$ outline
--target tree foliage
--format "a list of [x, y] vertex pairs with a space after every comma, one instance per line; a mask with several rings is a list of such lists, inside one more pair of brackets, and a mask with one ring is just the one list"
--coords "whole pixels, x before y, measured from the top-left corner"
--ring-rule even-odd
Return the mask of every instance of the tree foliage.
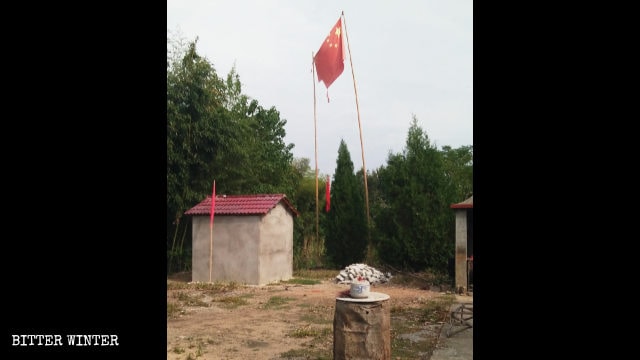
[[320, 189], [324, 189], [326, 185], [326, 177], [319, 175], [317, 180], [314, 172], [309, 165], [309, 159], [305, 158], [294, 159], [294, 168], [301, 180], [300, 180], [297, 190], [293, 193], [292, 200], [300, 214], [294, 223], [294, 268], [298, 269], [303, 268], [314, 268], [324, 266], [324, 224], [326, 220], [326, 213], [323, 211], [325, 203], [324, 191], [320, 198]]
[[299, 179], [292, 164], [292, 145], [284, 142], [286, 122], [275, 108], [265, 109], [257, 101], [242, 93], [241, 81], [234, 67], [223, 81], [209, 60], [199, 55], [196, 50], [197, 39], [182, 49], [176, 40], [173, 47], [168, 47], [167, 82], [167, 243], [170, 258], [188, 259], [188, 250], [191, 234], [186, 228], [189, 222], [182, 223], [184, 212], [212, 193], [212, 181], [216, 180], [217, 193], [236, 194], [279, 193], [290, 194], [297, 189]]
[[445, 173], [445, 161], [442, 153], [432, 146], [427, 135], [417, 124], [417, 120], [414, 115], [408, 134], [405, 148], [402, 154], [390, 154], [387, 161], [387, 166], [378, 169], [379, 195], [381, 204], [376, 215], [376, 233], [378, 237], [378, 252], [382, 260], [393, 265], [413, 269], [429, 268], [444, 271], [453, 254], [454, 240], [454, 215], [450, 207], [454, 198], [454, 187]]
[[221, 104], [222, 99], [210, 90], [221, 85], [221, 81], [210, 64], [196, 53], [195, 42], [189, 45], [181, 60], [168, 64], [167, 79], [167, 180], [168, 192], [167, 201], [168, 221], [178, 224], [185, 208], [199, 199], [206, 180], [210, 179], [212, 174], [210, 164], [214, 162], [214, 155], [219, 152], [219, 142], [215, 140], [218, 131], [211, 125], [225, 122], [217, 121], [216, 117], [225, 115], [215, 111]]
[[362, 262], [365, 257], [368, 235], [366, 213], [364, 198], [364, 187], [354, 172], [354, 167], [346, 143], [342, 139], [339, 146], [334, 178], [330, 190], [331, 204], [326, 223], [326, 237], [325, 241], [327, 258], [332, 265], [339, 267], [344, 267], [353, 263]]
[[473, 193], [473, 146], [464, 146], [454, 149], [449, 146], [443, 146], [442, 151], [443, 155], [445, 176], [450, 184], [454, 189], [454, 202], [461, 202], [470, 197]]

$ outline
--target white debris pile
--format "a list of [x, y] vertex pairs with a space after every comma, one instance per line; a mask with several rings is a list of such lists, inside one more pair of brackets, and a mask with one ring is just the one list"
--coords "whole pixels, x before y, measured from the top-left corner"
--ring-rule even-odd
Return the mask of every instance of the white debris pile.
[[378, 270], [365, 264], [357, 263], [348, 266], [344, 269], [340, 271], [340, 274], [336, 276], [335, 281], [337, 283], [346, 284], [350, 284], [354, 280], [360, 277], [366, 280], [371, 284], [381, 283], [385, 283], [389, 281], [392, 277], [391, 273], [385, 274]]

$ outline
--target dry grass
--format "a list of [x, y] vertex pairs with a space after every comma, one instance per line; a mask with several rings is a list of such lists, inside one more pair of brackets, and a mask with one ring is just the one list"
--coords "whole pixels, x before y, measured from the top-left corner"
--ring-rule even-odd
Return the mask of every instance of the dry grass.
[[167, 305], [167, 318], [175, 318], [182, 314], [184, 314], [184, 310], [182, 306], [178, 303], [174, 302], [168, 302]]
[[279, 283], [290, 284], [309, 285], [320, 284], [321, 282], [320, 280], [314, 279], [298, 278], [294, 278], [286, 281], [282, 281]]
[[262, 305], [262, 309], [269, 310], [276, 309], [280, 309], [284, 308], [286, 304], [290, 301], [296, 300], [294, 298], [278, 296], [273, 296], [269, 298], [269, 299], [266, 303]]
[[243, 286], [235, 282], [224, 282], [206, 283], [196, 282], [196, 283], [171, 280], [167, 279], [167, 290], [192, 290], [205, 291], [212, 295], [217, 294], [229, 292], [238, 289]]
[[232, 309], [237, 308], [240, 306], [247, 305], [248, 303], [247, 298], [251, 298], [251, 295], [243, 295], [241, 296], [228, 296], [220, 298], [216, 298], [211, 301], [214, 302], [219, 303], [223, 308], [228, 309]]
[[332, 280], [339, 274], [340, 270], [330, 269], [319, 269], [317, 270], [297, 270], [293, 272], [294, 277], [298, 278], [302, 278], [320, 280]]
[[[406, 305], [396, 305], [390, 309], [390, 323], [391, 359], [428, 359], [435, 349], [441, 329], [446, 321], [451, 304], [455, 302], [455, 296], [451, 294], [443, 294], [435, 298], [421, 298]], [[303, 303], [288, 304], [296, 298], [274, 295], [259, 307], [265, 311], [288, 309], [288, 305], [306, 308], [305, 314], [298, 317], [296, 325], [285, 335], [300, 340], [300, 347], [280, 354], [281, 359], [313, 359], [320, 360], [333, 358], [333, 307]], [[234, 295], [233, 291], [239, 289], [242, 285], [231, 283], [192, 283], [168, 279], [167, 284], [169, 292], [167, 307], [167, 318], [173, 318], [185, 313], [185, 306], [210, 306], [212, 302], [229, 309], [238, 308], [249, 304], [248, 300], [252, 295]], [[419, 289], [428, 289], [444, 281], [436, 275], [423, 273], [409, 274], [397, 273], [392, 279], [392, 284]], [[294, 279], [280, 283], [289, 284], [310, 285], [334, 279], [340, 270], [300, 270], [294, 272]], [[188, 345], [181, 347], [174, 347], [169, 351], [192, 359], [199, 358], [206, 352], [207, 345], [212, 345], [212, 339], [190, 339]], [[257, 341], [246, 345], [258, 349], [263, 346]], [[213, 298], [209, 303], [203, 301], [207, 295]]]

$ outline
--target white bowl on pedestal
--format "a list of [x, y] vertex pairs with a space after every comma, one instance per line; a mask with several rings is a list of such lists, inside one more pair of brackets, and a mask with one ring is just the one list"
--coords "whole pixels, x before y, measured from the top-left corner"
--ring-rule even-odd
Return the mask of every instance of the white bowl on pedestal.
[[350, 288], [350, 296], [354, 298], [365, 298], [369, 297], [370, 291], [370, 283], [366, 280], [355, 280], [351, 283]]

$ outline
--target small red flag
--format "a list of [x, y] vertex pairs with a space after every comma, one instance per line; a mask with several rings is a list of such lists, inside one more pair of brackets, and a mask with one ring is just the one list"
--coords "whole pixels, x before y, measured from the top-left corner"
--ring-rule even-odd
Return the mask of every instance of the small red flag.
[[326, 207], [326, 212], [329, 212], [330, 208], [330, 180], [329, 176], [327, 176], [326, 187], [326, 204], [325, 209]]
[[213, 186], [213, 190], [211, 204], [210, 224], [211, 226], [213, 223], [215, 210], [216, 194], [216, 190], [215, 181], [214, 179]]
[[317, 72], [318, 82], [323, 81], [328, 90], [328, 88], [344, 70], [343, 39], [342, 33], [341, 18], [339, 18], [337, 22], [325, 39], [317, 53], [314, 57], [314, 61]]

